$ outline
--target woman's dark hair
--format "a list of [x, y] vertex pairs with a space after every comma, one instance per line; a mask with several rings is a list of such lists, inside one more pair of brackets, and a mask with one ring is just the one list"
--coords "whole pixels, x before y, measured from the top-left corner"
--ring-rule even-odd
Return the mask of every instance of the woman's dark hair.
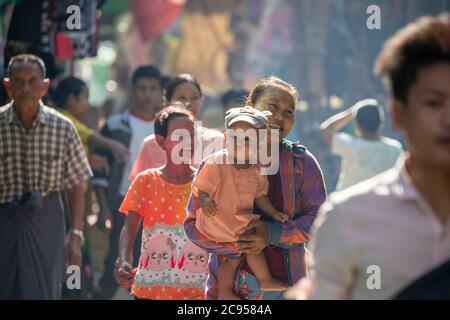
[[70, 76], [62, 80], [55, 91], [53, 99], [55, 103], [58, 108], [64, 108], [66, 104], [68, 98], [73, 94], [77, 98], [84, 88], [86, 88], [86, 83], [80, 79], [75, 77]]
[[259, 80], [253, 89], [250, 93], [247, 99], [251, 101], [255, 105], [259, 98], [266, 92], [272, 90], [279, 90], [284, 92], [288, 94], [291, 98], [291, 104], [295, 107], [298, 96], [298, 91], [293, 86], [277, 77], [272, 76]]
[[374, 70], [377, 75], [381, 76], [395, 99], [403, 102], [407, 102], [407, 95], [409, 88], [413, 85], [416, 80], [417, 74], [420, 69], [427, 66], [438, 63], [450, 63], [450, 14], [447, 12], [437, 16], [428, 16], [422, 17], [401, 29], [390, 38], [386, 42], [381, 52], [376, 61]]
[[155, 135], [159, 135], [165, 138], [167, 137], [170, 121], [177, 118], [184, 117], [188, 117], [193, 119], [192, 115], [181, 103], [176, 103], [172, 105], [163, 109], [156, 114], [155, 118], [154, 127]]
[[180, 74], [173, 78], [167, 85], [165, 89], [165, 97], [167, 101], [171, 101], [175, 90], [178, 86], [184, 83], [189, 83], [196, 87], [200, 95], [201, 96], [202, 96], [202, 92], [201, 87], [199, 83], [192, 75], [185, 73], [184, 74]]

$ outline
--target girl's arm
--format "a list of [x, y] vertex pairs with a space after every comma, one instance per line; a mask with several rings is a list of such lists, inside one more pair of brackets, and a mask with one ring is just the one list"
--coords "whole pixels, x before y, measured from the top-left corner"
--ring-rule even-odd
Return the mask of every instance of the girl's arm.
[[132, 211], [130, 211], [127, 215], [125, 222], [120, 235], [119, 246], [119, 260], [116, 264], [116, 268], [115, 272], [117, 280], [122, 287], [127, 288], [131, 286], [133, 278], [135, 273], [132, 266], [133, 258], [133, 248], [137, 234], [138, 228], [143, 218], [138, 214]]
[[132, 211], [130, 211], [126, 217], [125, 223], [123, 227], [120, 235], [119, 246], [119, 256], [122, 261], [126, 261], [131, 264], [133, 260], [133, 249], [138, 229], [139, 226], [142, 220], [142, 216]]

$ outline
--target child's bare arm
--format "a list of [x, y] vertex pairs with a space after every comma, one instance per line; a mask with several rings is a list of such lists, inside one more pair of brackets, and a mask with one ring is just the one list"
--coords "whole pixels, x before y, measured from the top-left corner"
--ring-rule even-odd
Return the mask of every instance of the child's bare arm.
[[201, 207], [204, 214], [209, 217], [217, 214], [217, 205], [213, 199], [211, 198], [209, 194], [201, 190], [198, 190], [198, 197], [200, 204]]
[[257, 207], [263, 211], [266, 214], [275, 220], [281, 222], [285, 222], [290, 219], [287, 215], [282, 212], [277, 210], [272, 204], [268, 196], [266, 195], [265, 195], [255, 199], [255, 203]]

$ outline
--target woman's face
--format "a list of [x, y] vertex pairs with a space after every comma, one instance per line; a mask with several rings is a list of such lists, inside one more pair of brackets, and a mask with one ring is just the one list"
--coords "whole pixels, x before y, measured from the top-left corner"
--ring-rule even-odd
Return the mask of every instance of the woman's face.
[[175, 89], [173, 93], [172, 98], [168, 103], [180, 102], [194, 115], [194, 119], [198, 119], [200, 112], [201, 107], [203, 100], [197, 88], [191, 83], [186, 82], [178, 85]]
[[277, 89], [273, 89], [262, 94], [254, 104], [247, 102], [247, 104], [261, 111], [269, 111], [273, 114], [268, 117], [270, 128], [279, 130], [279, 138], [280, 140], [286, 137], [291, 130], [294, 124], [295, 105], [293, 105], [292, 96], [288, 93]]

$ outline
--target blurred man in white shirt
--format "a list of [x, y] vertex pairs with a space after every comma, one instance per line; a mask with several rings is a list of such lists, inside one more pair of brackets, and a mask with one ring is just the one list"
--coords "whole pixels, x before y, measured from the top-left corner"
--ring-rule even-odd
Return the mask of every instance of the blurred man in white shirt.
[[[401, 143], [396, 140], [381, 136], [380, 131], [384, 122], [384, 112], [375, 99], [366, 99], [358, 102], [352, 107], [329, 118], [322, 123], [320, 127], [320, 135], [326, 143], [331, 144], [332, 152], [338, 155], [342, 158], [341, 171], [338, 183], [336, 189], [339, 190], [350, 186], [374, 176], [393, 167], [398, 157], [403, 151]], [[355, 118], [355, 136], [339, 131]]]

